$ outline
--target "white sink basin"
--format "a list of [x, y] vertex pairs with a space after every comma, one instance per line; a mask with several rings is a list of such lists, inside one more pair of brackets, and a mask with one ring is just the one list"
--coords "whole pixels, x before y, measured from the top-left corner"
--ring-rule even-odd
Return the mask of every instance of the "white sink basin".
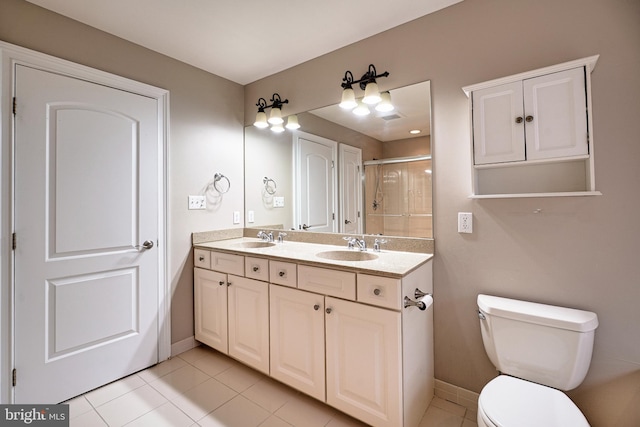
[[234, 246], [245, 248], [265, 248], [275, 246], [275, 242], [258, 241], [254, 241], [256, 242], [244, 242], [238, 243]]
[[325, 259], [341, 261], [365, 261], [377, 259], [379, 256], [370, 252], [359, 251], [343, 250], [333, 250], [331, 251], [326, 251], [317, 253], [316, 256]]

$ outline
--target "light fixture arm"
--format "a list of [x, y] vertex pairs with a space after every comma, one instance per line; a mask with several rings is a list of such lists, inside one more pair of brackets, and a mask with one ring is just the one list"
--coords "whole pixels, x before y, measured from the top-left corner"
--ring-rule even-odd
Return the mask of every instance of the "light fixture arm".
[[259, 112], [263, 112], [268, 108], [276, 108], [281, 109], [283, 104], [287, 104], [289, 102], [287, 98], [283, 101], [278, 93], [274, 93], [270, 100], [272, 103], [271, 105], [267, 105], [267, 101], [263, 98], [259, 98], [257, 105]]
[[378, 74], [374, 65], [370, 64], [367, 72], [358, 80], [354, 80], [353, 75], [349, 70], [345, 72], [345, 77], [343, 78], [343, 82], [340, 86], [344, 89], [352, 88], [352, 84], [358, 84], [362, 90], [365, 90], [367, 84], [371, 82], [376, 82], [376, 79], [382, 77], [389, 77], [389, 72], [385, 71], [384, 73]]

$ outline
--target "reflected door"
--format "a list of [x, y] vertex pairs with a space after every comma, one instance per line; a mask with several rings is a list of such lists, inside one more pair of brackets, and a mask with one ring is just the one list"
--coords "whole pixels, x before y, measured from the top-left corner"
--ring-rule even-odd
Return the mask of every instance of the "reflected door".
[[336, 197], [336, 173], [335, 166], [337, 154], [337, 143], [324, 138], [310, 136], [306, 137], [298, 137], [296, 141], [296, 172], [297, 176], [296, 183], [296, 222], [299, 229], [317, 232], [338, 232], [335, 216], [337, 202]]
[[15, 253], [15, 367], [17, 372], [15, 403], [54, 403], [62, 401], [154, 364], [158, 359], [158, 249], [158, 193], [159, 155], [158, 107], [157, 100], [81, 80], [18, 65], [16, 69], [15, 166], [15, 230], [17, 238]]
[[347, 234], [362, 234], [362, 179], [361, 175], [362, 153], [361, 149], [344, 144], [340, 144], [339, 150], [340, 174], [340, 232]]

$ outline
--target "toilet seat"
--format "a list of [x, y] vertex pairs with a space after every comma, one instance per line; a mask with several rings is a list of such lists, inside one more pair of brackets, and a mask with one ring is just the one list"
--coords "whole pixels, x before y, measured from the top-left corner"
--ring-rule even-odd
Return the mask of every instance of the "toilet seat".
[[479, 412], [492, 426], [501, 427], [568, 427], [589, 427], [587, 420], [578, 408], [565, 394], [558, 390], [506, 375], [501, 375], [488, 383], [481, 392], [479, 398]]

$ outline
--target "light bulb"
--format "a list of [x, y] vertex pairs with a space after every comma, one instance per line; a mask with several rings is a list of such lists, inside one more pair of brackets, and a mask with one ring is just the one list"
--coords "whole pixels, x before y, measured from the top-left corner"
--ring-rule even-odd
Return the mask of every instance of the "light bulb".
[[370, 111], [368, 106], [362, 102], [359, 102], [356, 108], [351, 111], [356, 115], [360, 116], [364, 116], [370, 114]]
[[272, 129], [270, 130], [276, 133], [279, 133], [284, 132], [285, 129], [284, 128], [282, 125], [283, 124], [275, 124], [277, 125], [272, 125], [270, 129]]
[[259, 111], [256, 116], [256, 119], [253, 125], [259, 128], [264, 128], [268, 127], [267, 118], [266, 113], [263, 111]]
[[300, 127], [297, 116], [295, 115], [291, 115], [287, 117], [287, 121], [286, 128], [292, 130], [299, 129]]
[[386, 91], [381, 93], [380, 94], [381, 101], [375, 107], [376, 111], [383, 112], [388, 112], [394, 110], [394, 106], [391, 102], [390, 92]]
[[282, 118], [281, 109], [279, 108], [275, 108], [275, 107], [271, 109], [271, 110], [268, 122], [269, 123], [273, 125], [280, 124], [281, 124], [285, 121]]
[[377, 83], [375, 82], [369, 82], [365, 88], [365, 94], [362, 100], [365, 104], [369, 104], [370, 105], [378, 103], [381, 99]]
[[352, 88], [348, 87], [343, 90], [342, 95], [341, 103], [338, 105], [342, 108], [347, 109], [352, 109], [356, 107], [357, 105], [354, 92]]

